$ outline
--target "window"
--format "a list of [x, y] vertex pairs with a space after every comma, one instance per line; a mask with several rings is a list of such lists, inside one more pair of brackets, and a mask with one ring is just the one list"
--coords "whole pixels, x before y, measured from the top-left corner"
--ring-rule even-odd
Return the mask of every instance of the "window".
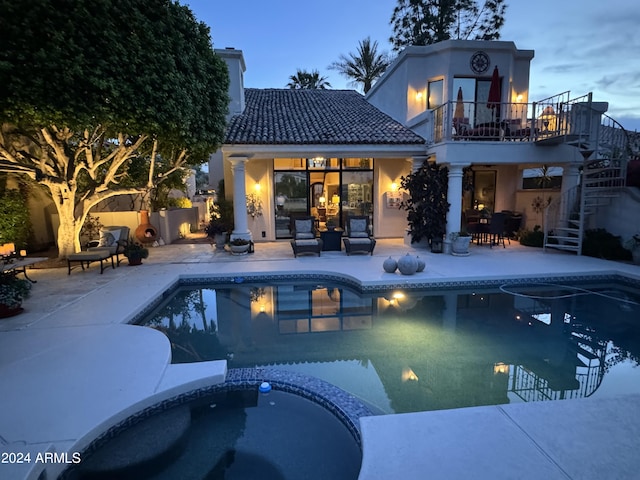
[[535, 168], [524, 169], [522, 175], [522, 190], [537, 189], [560, 189], [562, 184], [563, 167], [550, 167], [542, 165], [541, 167]]
[[444, 80], [438, 80], [434, 81], [428, 81], [428, 108], [432, 109], [436, 108], [440, 106], [444, 103]]

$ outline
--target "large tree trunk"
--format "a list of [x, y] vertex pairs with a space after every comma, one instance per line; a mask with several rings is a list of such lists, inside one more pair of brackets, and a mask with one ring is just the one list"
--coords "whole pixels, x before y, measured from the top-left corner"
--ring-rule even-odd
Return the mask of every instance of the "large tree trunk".
[[58, 228], [58, 233], [57, 244], [59, 252], [59, 258], [67, 258], [69, 254], [79, 252], [81, 248], [77, 232], [76, 223], [73, 213], [73, 206], [61, 205], [62, 208], [58, 210], [60, 220], [60, 224]]
[[76, 218], [74, 195], [67, 189], [63, 188], [50, 188], [53, 200], [59, 217], [59, 223], [57, 239], [57, 244], [59, 252], [58, 257], [64, 260], [70, 254], [78, 252], [81, 250], [79, 238], [79, 233], [84, 217], [83, 215], [80, 220]]

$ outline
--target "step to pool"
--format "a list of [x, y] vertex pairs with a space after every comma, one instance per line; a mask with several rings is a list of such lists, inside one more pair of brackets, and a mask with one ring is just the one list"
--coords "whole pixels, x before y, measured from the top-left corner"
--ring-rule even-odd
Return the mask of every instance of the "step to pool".
[[84, 459], [78, 470], [78, 474], [69, 478], [86, 479], [97, 479], [106, 478], [130, 479], [140, 478], [141, 471], [146, 473], [151, 469], [170, 462], [182, 453], [191, 423], [191, 413], [188, 406], [184, 405], [169, 410], [160, 415], [154, 415], [131, 427], [116, 436], [93, 454]]

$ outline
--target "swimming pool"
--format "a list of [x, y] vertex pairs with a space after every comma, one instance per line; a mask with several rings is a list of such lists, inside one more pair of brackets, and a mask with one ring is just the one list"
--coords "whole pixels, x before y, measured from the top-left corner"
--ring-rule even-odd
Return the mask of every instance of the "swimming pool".
[[355, 285], [322, 279], [289, 283], [272, 279], [268, 282], [244, 280], [223, 283], [194, 285], [179, 287], [139, 323], [162, 330], [172, 342], [173, 362], [190, 362], [226, 358], [230, 368], [269, 367], [318, 377], [358, 397], [377, 413], [399, 413], [520, 402], [640, 393], [640, 294], [636, 287], [607, 281], [567, 285], [532, 282], [509, 282], [464, 290], [399, 288], [361, 292]]

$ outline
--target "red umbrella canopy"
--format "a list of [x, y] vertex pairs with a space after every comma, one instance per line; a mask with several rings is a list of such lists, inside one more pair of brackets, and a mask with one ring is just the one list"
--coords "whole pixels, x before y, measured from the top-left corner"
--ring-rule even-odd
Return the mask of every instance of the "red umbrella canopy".
[[492, 76], [490, 86], [487, 103], [487, 108], [493, 109], [500, 106], [501, 98], [501, 83], [498, 68], [499, 67], [495, 66]]

